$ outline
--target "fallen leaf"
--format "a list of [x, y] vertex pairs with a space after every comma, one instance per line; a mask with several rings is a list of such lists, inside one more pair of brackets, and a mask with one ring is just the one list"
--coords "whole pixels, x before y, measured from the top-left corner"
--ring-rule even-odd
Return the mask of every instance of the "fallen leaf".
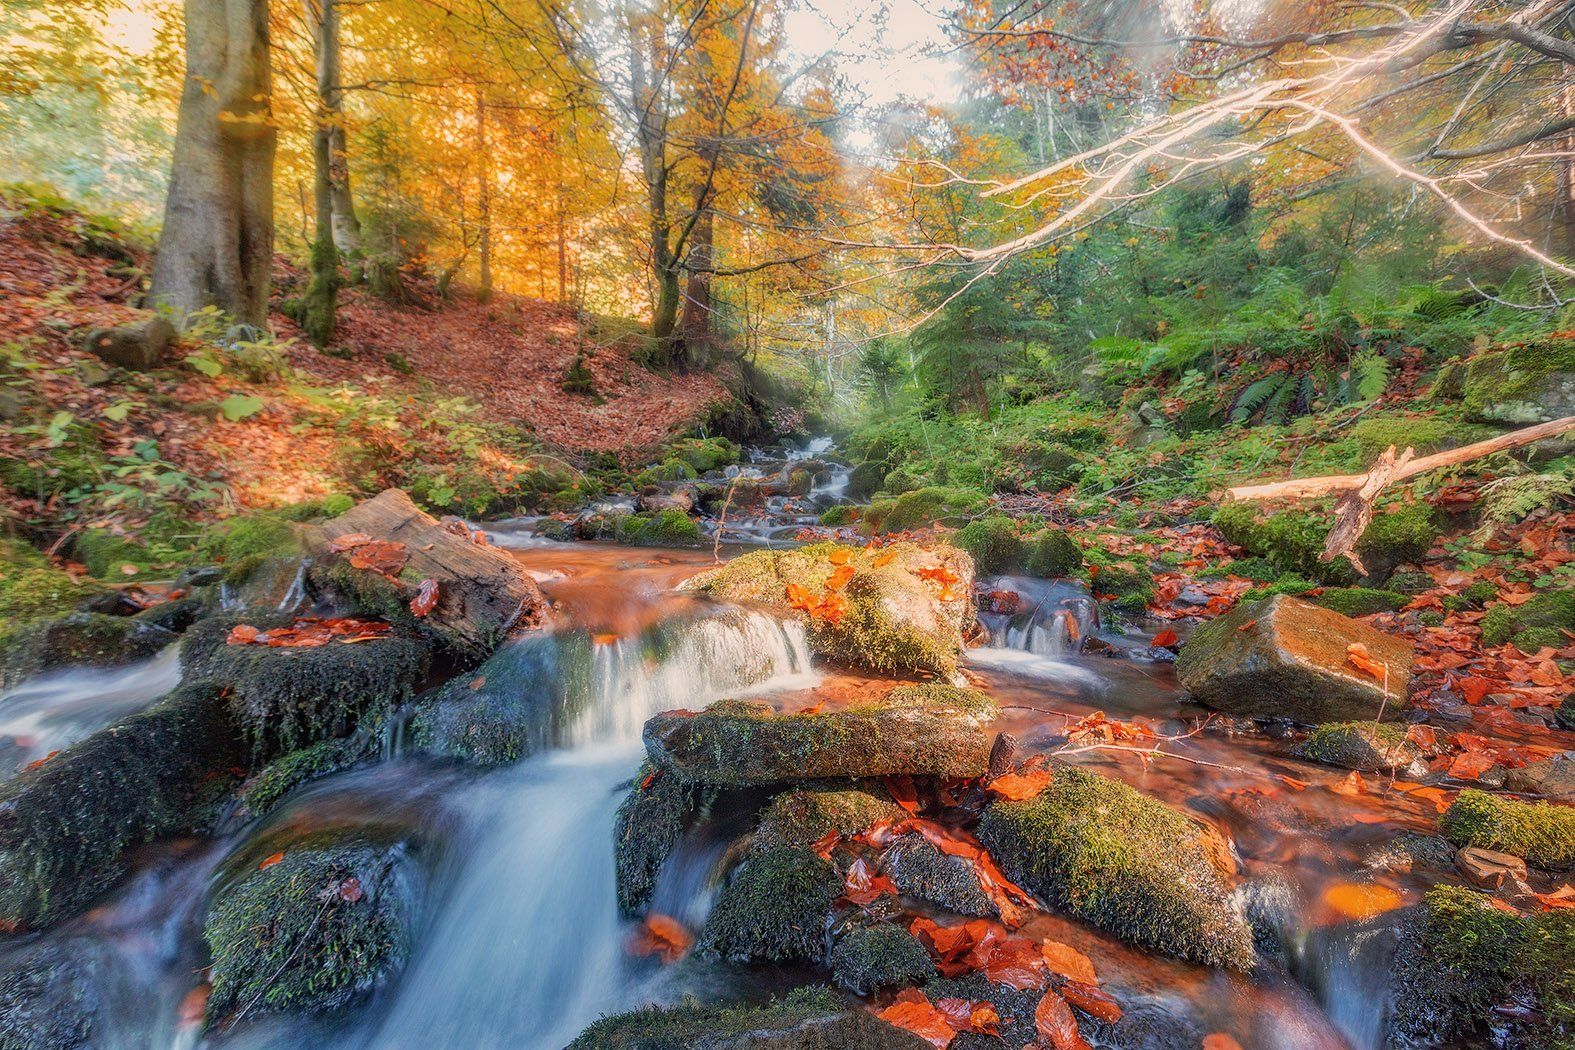
[[1326, 890], [1323, 896], [1324, 903], [1334, 912], [1344, 917], [1364, 921], [1401, 906], [1402, 899], [1399, 893], [1388, 887], [1371, 883], [1337, 883]]
[[1217, 1032], [1206, 1035], [1202, 1042], [1202, 1050], [1243, 1050], [1241, 1044], [1229, 1034]]
[[435, 580], [429, 578], [421, 581], [416, 596], [411, 599], [409, 607], [413, 615], [417, 617], [424, 617], [431, 613], [436, 606], [439, 598], [439, 583]]
[[663, 963], [676, 962], [686, 954], [693, 941], [692, 935], [676, 920], [667, 916], [653, 913], [647, 916], [629, 943], [629, 952], [639, 956], [658, 955]]
[[1349, 775], [1331, 787], [1332, 791], [1339, 794], [1353, 796], [1366, 794], [1368, 789], [1365, 780], [1358, 771], [1353, 770]]
[[1491, 754], [1477, 751], [1468, 751], [1455, 756], [1448, 769], [1448, 776], [1461, 780], [1475, 780], [1497, 764], [1496, 758]]
[[281, 851], [272, 854], [262, 860], [258, 866], [258, 870], [264, 870], [281, 862], [285, 856], [285, 852]]
[[1347, 646], [1347, 662], [1360, 671], [1374, 678], [1383, 679], [1387, 677], [1387, 665], [1371, 656], [1365, 644], [1360, 642], [1353, 642]]
[[1558, 889], [1548, 894], [1533, 893], [1534, 898], [1547, 910], [1575, 908], [1575, 885], [1565, 884]]
[[1009, 801], [1021, 801], [1038, 796], [1050, 782], [1053, 775], [1049, 768], [1039, 768], [1021, 772], [1008, 772], [991, 780], [987, 786], [989, 791]]
[[358, 878], [351, 876], [343, 880], [338, 886], [337, 893], [340, 899], [350, 903], [355, 903], [361, 900], [363, 896], [363, 891]]
[[1113, 1024], [1120, 1020], [1124, 1012], [1115, 998], [1092, 984], [1071, 980], [1062, 985], [1058, 990], [1069, 1004], [1100, 1021]]
[[903, 996], [913, 993], [913, 997], [907, 998], [900, 997], [892, 1004], [875, 1015], [890, 1024], [908, 1031], [941, 1050], [948, 1046], [956, 1034], [948, 1016], [930, 1003], [923, 993], [910, 988]]
[[1170, 628], [1165, 628], [1154, 635], [1151, 641], [1151, 646], [1158, 648], [1167, 648], [1176, 646], [1179, 642], [1179, 638], [1176, 632]]
[[1035, 1012], [1035, 1022], [1041, 1043], [1055, 1050], [1088, 1050], [1088, 1045], [1079, 1034], [1076, 1018], [1067, 1002], [1054, 990], [1045, 991]]
[[1041, 953], [1052, 972], [1072, 980], [1089, 985], [1097, 985], [1098, 981], [1094, 966], [1085, 954], [1064, 943], [1047, 939], [1041, 943]]

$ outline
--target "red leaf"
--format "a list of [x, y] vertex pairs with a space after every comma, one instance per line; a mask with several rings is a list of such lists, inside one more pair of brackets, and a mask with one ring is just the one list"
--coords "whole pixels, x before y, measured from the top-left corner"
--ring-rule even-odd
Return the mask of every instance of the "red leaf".
[[1165, 628], [1152, 637], [1151, 642], [1151, 646], [1159, 648], [1167, 648], [1175, 646], [1179, 643], [1179, 638], [1176, 632], [1170, 628]]
[[890, 1024], [908, 1031], [941, 1050], [949, 1045], [956, 1033], [946, 1014], [936, 1009], [921, 992], [910, 989], [914, 997], [906, 999], [902, 997], [882, 1011], [878, 1012], [876, 1016]]
[[281, 851], [270, 855], [260, 862], [257, 870], [264, 870], [283, 861], [285, 853]]
[[435, 580], [429, 578], [421, 581], [417, 595], [411, 599], [409, 606], [413, 615], [417, 617], [425, 617], [435, 608], [439, 599], [439, 583]]
[[1115, 998], [1091, 984], [1073, 980], [1061, 985], [1059, 992], [1071, 1005], [1100, 1021], [1113, 1024], [1120, 1020], [1124, 1011]]
[[1049, 768], [1030, 769], [1021, 773], [1009, 772], [995, 778], [988, 785], [988, 790], [1010, 801], [1021, 801], [1038, 796], [1051, 781], [1053, 774]]
[[889, 776], [883, 778], [883, 784], [895, 803], [910, 815], [918, 816], [919, 808], [917, 793], [912, 776]]
[[256, 627], [242, 624], [232, 628], [227, 637], [227, 644], [236, 645], [255, 643], [260, 632]]
[[1215, 1032], [1204, 1037], [1202, 1044], [1202, 1050], [1243, 1050], [1241, 1044], [1233, 1037], [1227, 1033]]
[[1035, 1020], [1041, 1043], [1055, 1050], [1088, 1050], [1088, 1044], [1079, 1036], [1076, 1018], [1067, 1002], [1056, 992], [1051, 990], [1045, 992], [1035, 1012]]
[[1496, 764], [1496, 759], [1492, 754], [1476, 751], [1466, 751], [1456, 756], [1449, 767], [1448, 775], [1456, 779], [1465, 780], [1476, 780]]
[[628, 948], [631, 953], [639, 956], [658, 955], [664, 963], [676, 962], [686, 954], [693, 941], [692, 935], [676, 920], [664, 915], [654, 913], [647, 916], [639, 930], [630, 940]]
[[350, 903], [355, 903], [362, 899], [363, 891], [358, 878], [351, 876], [343, 880], [339, 885], [337, 892], [340, 899]]
[[1097, 985], [1097, 976], [1094, 966], [1085, 954], [1066, 944], [1052, 940], [1044, 940], [1041, 945], [1041, 953], [1051, 971], [1068, 979], [1090, 985]]
[[1365, 674], [1377, 679], [1386, 680], [1388, 669], [1386, 664], [1372, 658], [1365, 644], [1359, 642], [1349, 643], [1347, 650], [1347, 662]]

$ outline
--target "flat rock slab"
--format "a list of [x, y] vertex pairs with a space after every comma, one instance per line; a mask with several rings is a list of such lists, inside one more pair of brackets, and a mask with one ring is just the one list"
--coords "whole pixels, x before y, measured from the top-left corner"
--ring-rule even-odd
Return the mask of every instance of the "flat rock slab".
[[882, 700], [846, 710], [812, 714], [776, 714], [768, 703], [723, 700], [701, 713], [667, 712], [647, 721], [643, 736], [652, 764], [688, 780], [731, 787], [837, 777], [870, 777], [907, 774], [963, 778], [982, 776], [988, 769], [990, 741], [983, 725], [995, 714], [989, 699], [974, 691], [929, 685], [898, 688]]
[[[1239, 608], [1197, 629], [1184, 648], [1175, 666], [1182, 685], [1200, 702], [1235, 715], [1282, 717], [1309, 724], [1332, 721], [1388, 719], [1400, 716], [1408, 695], [1412, 660], [1411, 644], [1337, 613], [1284, 594]], [[1352, 661], [1351, 645], [1365, 646], [1366, 659], [1384, 669], [1375, 675]]]

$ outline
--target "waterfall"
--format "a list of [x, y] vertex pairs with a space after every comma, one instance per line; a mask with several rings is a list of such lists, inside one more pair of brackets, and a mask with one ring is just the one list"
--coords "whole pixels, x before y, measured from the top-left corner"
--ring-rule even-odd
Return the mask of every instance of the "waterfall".
[[1066, 581], [1047, 581], [1029, 578], [1001, 577], [985, 583], [986, 590], [997, 596], [996, 612], [980, 611], [980, 621], [990, 631], [991, 646], [1023, 651], [1042, 656], [1072, 655], [1078, 652], [1082, 642], [1100, 627], [1097, 604], [1082, 586]]

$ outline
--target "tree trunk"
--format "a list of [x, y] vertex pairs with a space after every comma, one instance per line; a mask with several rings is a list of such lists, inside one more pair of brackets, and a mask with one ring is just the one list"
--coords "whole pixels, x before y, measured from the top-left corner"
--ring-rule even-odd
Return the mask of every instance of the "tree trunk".
[[492, 262], [489, 159], [486, 134], [486, 120], [484, 96], [478, 87], [476, 98], [476, 112], [478, 147], [478, 196], [480, 229], [479, 234], [479, 275], [478, 298], [482, 303], [490, 301], [493, 289]]
[[270, 43], [266, 0], [185, 0], [186, 74], [180, 105], [169, 189], [151, 287], [151, 299], [188, 312], [213, 304], [241, 323], [260, 325], [266, 323], [273, 248], [273, 167], [277, 139], [271, 116]]
[[682, 305], [683, 315], [682, 327], [687, 354], [692, 359], [704, 356], [710, 343], [711, 297], [712, 273], [714, 250], [714, 214], [709, 206], [704, 206], [693, 233], [692, 244], [688, 257], [694, 267], [688, 273], [684, 300]]
[[335, 327], [337, 293], [339, 286], [339, 261], [335, 233], [334, 142], [340, 116], [336, 111], [339, 77], [337, 0], [304, 0], [308, 23], [317, 30], [317, 106], [313, 139], [315, 230], [310, 256], [310, 281], [300, 317], [303, 328], [314, 346], [325, 347], [332, 341]]

